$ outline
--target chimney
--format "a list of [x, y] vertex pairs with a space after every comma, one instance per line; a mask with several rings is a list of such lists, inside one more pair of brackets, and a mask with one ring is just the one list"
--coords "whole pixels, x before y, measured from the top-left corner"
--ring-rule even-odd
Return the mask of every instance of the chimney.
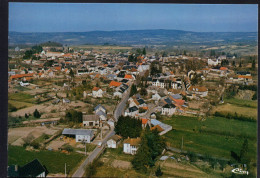
[[18, 165], [15, 165], [15, 172], [19, 171], [18, 170]]

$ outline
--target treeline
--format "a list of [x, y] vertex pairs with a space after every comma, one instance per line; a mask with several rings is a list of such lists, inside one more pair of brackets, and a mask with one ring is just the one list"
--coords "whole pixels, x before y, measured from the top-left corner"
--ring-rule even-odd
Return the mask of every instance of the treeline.
[[35, 45], [37, 46], [34, 46], [30, 49], [32, 50], [26, 50], [24, 55], [23, 58], [24, 59], [28, 59], [32, 58], [36, 60], [37, 58], [35, 56], [33, 57], [33, 54], [42, 52], [43, 49], [42, 46]]
[[123, 117], [125, 116], [120, 116], [115, 126], [115, 132], [120, 135], [124, 138], [129, 138], [127, 137], [133, 138], [140, 137], [142, 130], [142, 125], [141, 120], [139, 120], [129, 116]]
[[237, 89], [244, 90], [248, 90], [257, 91], [257, 85], [239, 85], [239, 88]]
[[228, 114], [216, 111], [214, 114], [214, 116], [219, 117], [225, 117], [223, 118], [238, 120], [252, 122], [257, 122], [255, 121], [257, 120], [252, 117], [243, 116], [243, 115], [238, 116], [238, 115], [235, 111], [235, 114], [227, 113]]

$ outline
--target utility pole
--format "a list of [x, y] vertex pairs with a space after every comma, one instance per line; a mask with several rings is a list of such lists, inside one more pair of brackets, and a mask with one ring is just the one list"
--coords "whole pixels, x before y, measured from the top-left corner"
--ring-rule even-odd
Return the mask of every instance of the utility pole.
[[66, 162], [65, 165], [65, 177], [67, 177], [66, 174]]

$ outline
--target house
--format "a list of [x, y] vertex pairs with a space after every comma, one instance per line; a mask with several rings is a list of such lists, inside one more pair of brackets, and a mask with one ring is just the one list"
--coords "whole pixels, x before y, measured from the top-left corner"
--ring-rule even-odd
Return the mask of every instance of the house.
[[75, 129], [65, 128], [62, 133], [64, 135], [66, 135], [70, 137], [75, 137], [77, 143], [78, 142], [83, 142], [90, 143], [91, 141], [94, 137], [94, 132], [93, 130], [85, 129]]
[[127, 154], [132, 154], [132, 155], [136, 154], [138, 148], [141, 142], [141, 140], [138, 136], [138, 138], [129, 138], [124, 140], [123, 145], [123, 152]]
[[97, 87], [94, 87], [92, 90], [92, 95], [94, 98], [98, 98], [103, 97], [103, 92], [104, 94], [103, 90]]
[[202, 86], [203, 87], [197, 86], [191, 86], [189, 87], [187, 92], [189, 93], [187, 94], [197, 95], [201, 97], [206, 97], [208, 94], [208, 89], [206, 87]]
[[169, 115], [170, 116], [174, 114], [176, 110], [176, 106], [174, 104], [170, 104], [168, 103], [163, 106], [161, 111], [162, 115]]
[[106, 112], [105, 106], [104, 108], [100, 103], [99, 105], [97, 105], [94, 109], [95, 113], [100, 112], [98, 111], [103, 111], [105, 114]]
[[83, 122], [83, 126], [92, 127], [99, 127], [100, 125], [100, 117], [97, 115], [83, 115], [83, 119], [82, 117]]
[[132, 117], [136, 116], [137, 113], [138, 115], [138, 111], [139, 111], [137, 107], [135, 106], [128, 108], [125, 112], [125, 116], [132, 116]]
[[66, 98], [63, 98], [63, 103], [70, 103], [70, 100]]
[[121, 82], [111, 81], [109, 85], [109, 87], [119, 87], [122, 83]]
[[101, 110], [100, 110], [95, 114], [98, 115], [100, 118], [100, 120], [105, 121], [107, 120], [107, 116], [106, 113]]
[[107, 142], [107, 147], [110, 148], [117, 148], [117, 147], [119, 143], [122, 138], [121, 136], [117, 135], [113, 135]]
[[162, 98], [161, 97], [158, 93], [154, 93], [156, 94], [152, 95], [152, 100], [158, 101]]
[[46, 177], [48, 173], [48, 172], [45, 166], [40, 163], [38, 159], [34, 159], [34, 160], [21, 167], [17, 165], [12, 165], [8, 166], [8, 177]]
[[117, 97], [122, 98], [123, 93], [120, 91], [115, 91], [113, 94], [114, 97]]
[[145, 129], [147, 125], [150, 125], [149, 120], [149, 119], [144, 118], [140, 119], [142, 120], [142, 128]]
[[211, 66], [215, 66], [219, 64], [220, 62], [221, 64], [221, 60], [215, 59], [216, 60], [212, 59], [208, 59], [208, 65]]
[[28, 81], [21, 81], [20, 84], [22, 86], [29, 86], [30, 85]]

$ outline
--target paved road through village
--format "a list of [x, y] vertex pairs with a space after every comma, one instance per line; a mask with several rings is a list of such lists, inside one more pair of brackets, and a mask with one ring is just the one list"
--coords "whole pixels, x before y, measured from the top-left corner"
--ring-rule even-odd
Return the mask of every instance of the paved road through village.
[[[102, 142], [102, 146], [100, 147], [96, 147], [93, 151], [80, 166], [75, 172], [72, 176], [73, 177], [83, 177], [83, 176], [85, 172], [86, 166], [90, 163], [102, 153], [103, 149], [105, 149], [106, 143], [109, 138], [114, 135], [115, 135], [114, 128], [112, 128], [112, 129], [106, 136], [103, 140]], [[121, 114], [122, 115], [123, 112], [126, 105], [126, 103], [129, 97], [131, 88], [132, 85], [130, 85], [126, 94], [125, 93], [121, 101], [118, 105], [116, 109], [115, 110], [114, 115], [116, 122]]]

